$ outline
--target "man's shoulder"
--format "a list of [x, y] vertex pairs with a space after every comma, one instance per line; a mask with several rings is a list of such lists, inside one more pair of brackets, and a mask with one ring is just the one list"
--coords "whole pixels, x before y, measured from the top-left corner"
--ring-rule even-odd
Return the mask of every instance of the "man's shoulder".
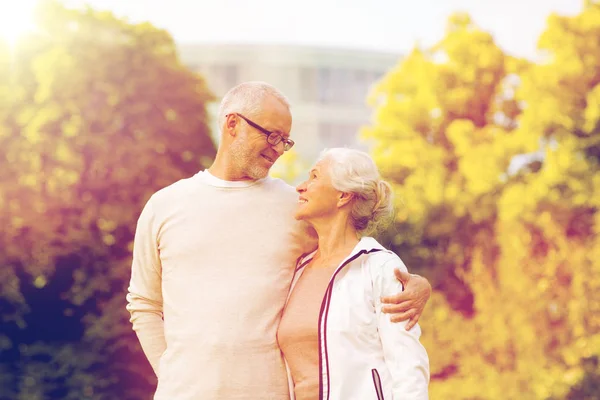
[[157, 202], [161, 203], [166, 201], [167, 202], [180, 197], [184, 193], [188, 191], [195, 186], [194, 183], [194, 176], [190, 177], [184, 178], [172, 183], [167, 186], [160, 189], [153, 194], [150, 199], [153, 202]]
[[270, 195], [276, 194], [284, 198], [287, 198], [291, 200], [295, 198], [297, 195], [295, 188], [287, 183], [283, 179], [268, 177], [264, 179], [263, 188], [268, 191]]
[[275, 178], [270, 176], [264, 179], [264, 184], [270, 188], [284, 192], [289, 193], [295, 193], [295, 188], [283, 180], [279, 178]]

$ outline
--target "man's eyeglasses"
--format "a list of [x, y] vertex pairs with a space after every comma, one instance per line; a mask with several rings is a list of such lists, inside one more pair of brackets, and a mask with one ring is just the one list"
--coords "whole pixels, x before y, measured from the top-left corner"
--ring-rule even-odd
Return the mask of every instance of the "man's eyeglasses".
[[264, 128], [242, 115], [238, 113], [233, 113], [241, 118], [247, 122], [251, 126], [261, 132], [267, 136], [267, 142], [273, 146], [277, 145], [283, 141], [284, 145], [284, 151], [287, 151], [291, 149], [295, 143], [292, 139], [284, 138], [280, 133], [270, 131]]

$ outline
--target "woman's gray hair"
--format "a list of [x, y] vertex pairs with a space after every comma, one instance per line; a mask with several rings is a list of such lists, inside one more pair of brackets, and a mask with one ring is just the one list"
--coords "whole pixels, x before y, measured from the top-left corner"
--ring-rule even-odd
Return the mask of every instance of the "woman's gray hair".
[[277, 99], [290, 110], [290, 105], [288, 99], [275, 87], [267, 83], [259, 81], [250, 81], [239, 84], [228, 91], [223, 97], [218, 110], [218, 118], [219, 128], [223, 125], [226, 115], [236, 112], [247, 114], [249, 118], [259, 112], [262, 106], [263, 100], [269, 96], [273, 96]]
[[332, 184], [336, 190], [347, 193], [351, 193], [354, 197], [350, 214], [350, 218], [354, 227], [360, 235], [367, 235], [382, 228], [391, 221], [393, 210], [393, 193], [390, 184], [383, 180], [376, 165], [373, 160], [367, 153], [357, 150], [346, 148], [334, 148], [324, 150], [318, 160], [329, 160], [329, 172]]

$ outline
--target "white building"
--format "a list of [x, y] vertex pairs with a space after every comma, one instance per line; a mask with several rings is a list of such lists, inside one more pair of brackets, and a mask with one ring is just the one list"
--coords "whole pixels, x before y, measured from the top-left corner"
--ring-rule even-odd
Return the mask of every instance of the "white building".
[[[228, 89], [244, 81], [255, 80], [265, 81], [282, 90], [292, 103], [293, 123], [292, 132], [296, 151], [301, 158], [312, 162], [324, 147], [342, 146], [362, 147], [357, 138], [359, 128], [370, 121], [372, 111], [366, 106], [366, 99], [371, 85], [381, 78], [389, 69], [398, 63], [400, 56], [396, 54], [340, 49], [305, 47], [284, 45], [228, 45], [189, 44], [178, 46], [182, 62], [205, 77], [210, 88], [217, 97], [222, 97]], [[216, 102], [210, 108], [214, 117], [218, 104]], [[217, 131], [214, 125], [213, 134]]]

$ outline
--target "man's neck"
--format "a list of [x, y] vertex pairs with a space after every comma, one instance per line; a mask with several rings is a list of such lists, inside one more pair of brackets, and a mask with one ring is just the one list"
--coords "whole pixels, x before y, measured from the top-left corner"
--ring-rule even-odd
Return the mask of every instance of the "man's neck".
[[238, 171], [234, 168], [221, 156], [218, 153], [214, 163], [207, 169], [209, 173], [215, 177], [225, 181], [246, 181], [253, 182], [257, 180], [250, 177]]

